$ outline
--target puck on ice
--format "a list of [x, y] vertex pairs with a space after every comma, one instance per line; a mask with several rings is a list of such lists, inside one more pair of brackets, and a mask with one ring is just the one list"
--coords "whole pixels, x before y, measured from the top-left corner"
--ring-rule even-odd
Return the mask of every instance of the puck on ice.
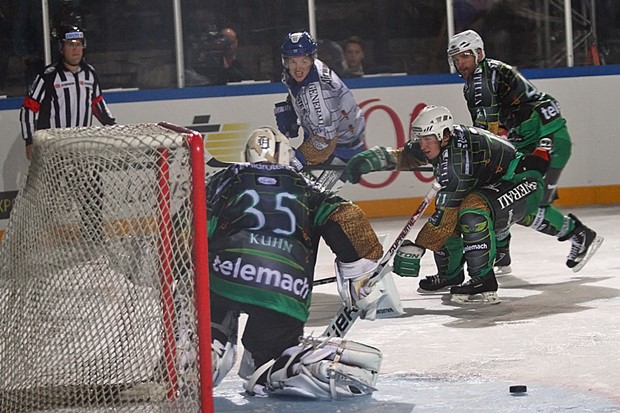
[[509, 387], [510, 394], [511, 393], [523, 393], [527, 392], [527, 386], [525, 385], [513, 385]]

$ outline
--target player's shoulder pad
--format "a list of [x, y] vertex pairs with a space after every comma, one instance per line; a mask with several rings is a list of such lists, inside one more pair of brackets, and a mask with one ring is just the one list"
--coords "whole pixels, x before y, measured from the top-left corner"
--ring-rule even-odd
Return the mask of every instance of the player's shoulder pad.
[[491, 70], [516, 71], [516, 67], [513, 66], [509, 64], [498, 60], [492, 59], [486, 59], [489, 67]]
[[317, 60], [315, 64], [318, 73], [318, 77], [322, 87], [326, 86], [330, 89], [335, 90], [341, 89], [344, 85], [344, 84], [333, 70], [328, 67], [323, 61]]
[[480, 134], [480, 130], [472, 126], [468, 126], [461, 124], [455, 124], [453, 128], [453, 134], [456, 135], [462, 135], [466, 133], [475, 134]]

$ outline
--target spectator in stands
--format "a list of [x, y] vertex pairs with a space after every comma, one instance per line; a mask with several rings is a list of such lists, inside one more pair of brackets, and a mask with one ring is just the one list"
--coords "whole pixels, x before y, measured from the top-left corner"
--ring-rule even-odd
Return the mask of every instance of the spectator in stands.
[[231, 27], [227, 27], [219, 31], [226, 41], [226, 46], [224, 50], [223, 66], [226, 72], [227, 82], [239, 82], [245, 80], [250, 80], [251, 76], [246, 72], [241, 63], [237, 57], [238, 44], [238, 40], [236, 32]]
[[186, 72], [186, 81], [188, 86], [217, 85], [224, 85], [229, 82], [237, 82], [251, 78], [244, 70], [236, 55], [238, 44], [238, 40], [235, 31], [231, 28], [226, 28], [221, 31], [208, 32], [201, 35], [195, 48], [194, 54], [191, 60], [191, 66]]
[[341, 78], [345, 70], [344, 53], [339, 44], [331, 40], [324, 39], [317, 42], [318, 46], [318, 58], [328, 66], [333, 71]]
[[344, 53], [346, 65], [347, 66], [343, 74], [344, 78], [353, 77], [362, 77], [365, 73], [362, 63], [365, 57], [364, 49], [362, 39], [357, 36], [351, 36], [344, 42]]
[[373, 67], [365, 65], [365, 50], [363, 40], [358, 36], [350, 36], [344, 43], [344, 54], [346, 66], [342, 76], [344, 78], [362, 77], [366, 74], [385, 73], [391, 72], [389, 66], [377, 66]]
[[366, 56], [364, 53], [364, 45], [361, 38], [357, 36], [350, 36], [344, 43], [344, 57], [347, 67], [341, 77], [360, 77], [364, 76], [364, 66], [361, 64]]

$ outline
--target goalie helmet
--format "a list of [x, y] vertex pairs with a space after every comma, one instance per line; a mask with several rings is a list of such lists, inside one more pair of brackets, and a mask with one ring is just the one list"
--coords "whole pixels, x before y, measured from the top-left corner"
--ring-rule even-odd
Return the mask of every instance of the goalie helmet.
[[281, 45], [281, 54], [283, 66], [288, 67], [287, 59], [292, 57], [309, 56], [311, 57], [313, 61], [317, 58], [317, 42], [313, 39], [309, 33], [304, 31], [302, 32], [289, 33]]
[[290, 162], [292, 150], [289, 139], [277, 130], [268, 126], [264, 126], [253, 131], [248, 139], [244, 153], [244, 158], [246, 162], [254, 163], [265, 162], [272, 164], [290, 165]]
[[483, 41], [481, 37], [478, 33], [473, 30], [467, 30], [460, 33], [453, 35], [449, 41], [447, 52], [449, 57], [451, 57], [463, 52], [467, 51], [471, 51], [475, 53], [477, 49], [480, 49], [484, 56], [484, 45]]
[[77, 40], [81, 41], [84, 47], [86, 47], [86, 39], [83, 31], [77, 26], [63, 26], [58, 29], [57, 36], [59, 44], [61, 47], [65, 41], [72, 41]]
[[434, 135], [438, 140], [442, 140], [445, 129], [449, 129], [450, 132], [452, 132], [454, 125], [453, 117], [450, 111], [446, 107], [440, 106], [429, 105], [420, 112], [411, 125], [411, 140], [415, 142], [419, 142], [421, 136]]

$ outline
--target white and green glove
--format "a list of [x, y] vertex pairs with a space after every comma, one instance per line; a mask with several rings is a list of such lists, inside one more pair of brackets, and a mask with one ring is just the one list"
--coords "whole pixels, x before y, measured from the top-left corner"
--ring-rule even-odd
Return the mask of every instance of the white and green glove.
[[425, 249], [416, 245], [410, 240], [405, 240], [397, 251], [393, 263], [393, 272], [402, 277], [416, 277], [419, 275], [420, 267], [420, 261], [425, 252]]
[[375, 171], [388, 170], [392, 164], [389, 153], [387, 152], [386, 148], [380, 146], [376, 146], [354, 156], [348, 161], [342, 177], [345, 182], [348, 181], [354, 184], [358, 183], [364, 174]]

